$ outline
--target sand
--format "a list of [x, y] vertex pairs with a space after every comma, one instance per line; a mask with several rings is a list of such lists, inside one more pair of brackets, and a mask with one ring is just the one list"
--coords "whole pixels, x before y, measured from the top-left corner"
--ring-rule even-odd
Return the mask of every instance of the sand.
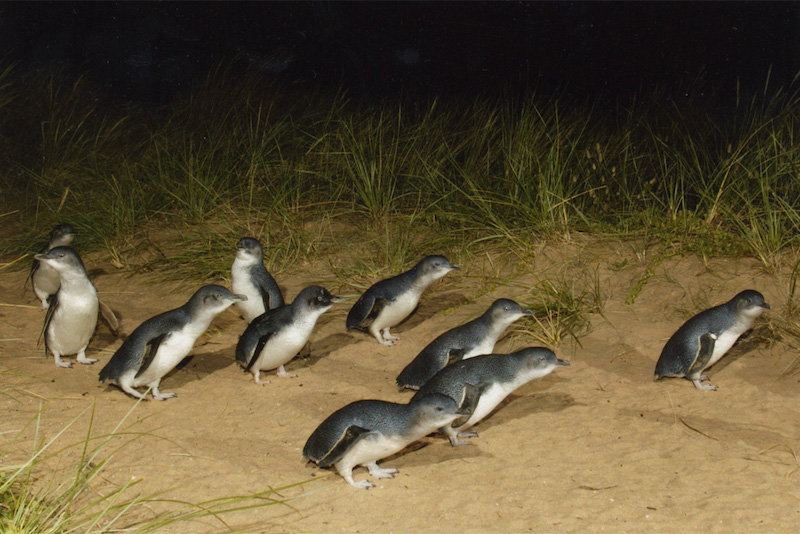
[[[272, 381], [261, 388], [233, 362], [236, 342], [246, 324], [232, 308], [220, 315], [195, 346], [190, 359], [162, 380], [161, 392], [177, 392], [177, 399], [138, 403], [115, 387], [98, 384], [97, 374], [121, 342], [101, 323], [86, 355], [100, 359], [96, 365], [58, 369], [37, 343], [44, 316], [31, 291], [21, 294], [26, 272], [0, 271], [0, 446], [18, 438], [3, 461], [25, 458], [33, 444], [33, 430], [24, 426], [40, 411], [40, 434], [51, 437], [77, 417], [61, 438], [63, 444], [83, 441], [94, 408], [93, 436], [111, 432], [121, 423], [127, 434], [114, 439], [104, 452], [120, 447], [91, 490], [101, 493], [132, 479], [139, 482], [130, 492], [197, 503], [221, 497], [252, 494], [296, 484], [273, 495], [286, 503], [226, 515], [169, 525], [162, 532], [223, 532], [228, 526], [254, 532], [422, 532], [600, 532], [792, 532], [800, 522], [800, 463], [796, 455], [800, 433], [800, 373], [796, 372], [796, 340], [775, 338], [769, 319], [785, 307], [788, 276], [767, 274], [756, 260], [675, 256], [660, 263], [631, 306], [624, 302], [650, 264], [641, 243], [573, 237], [570, 241], [544, 243], [531, 261], [497, 257], [492, 267], [465, 264], [428, 290], [414, 316], [392, 331], [402, 338], [395, 347], [382, 346], [366, 334], [344, 331], [345, 317], [358, 292], [343, 289], [324, 267], [299, 264], [275, 277], [290, 300], [310, 278], [349, 298], [322, 316], [305, 351], [286, 367], [296, 378], [265, 377]], [[398, 391], [393, 382], [399, 371], [435, 336], [482, 313], [495, 298], [508, 297], [528, 305], [535, 303], [541, 280], [594, 288], [602, 298], [601, 312], [589, 314], [588, 332], [550, 348], [572, 364], [521, 387], [475, 428], [479, 434], [469, 445], [453, 448], [442, 436], [430, 435], [380, 464], [400, 471], [366, 492], [349, 486], [335, 473], [301, 460], [304, 441], [326, 416], [351, 401], [367, 398], [406, 402], [413, 393]], [[652, 380], [655, 363], [667, 338], [693, 313], [725, 301], [746, 287], [760, 290], [774, 309], [756, 322], [756, 331], [737, 345], [708, 372], [716, 392], [697, 391], [686, 379]], [[154, 314], [182, 305], [199, 285], [160, 282], [155, 274], [130, 274], [90, 255], [84, 258], [101, 298], [119, 313], [125, 334]], [[500, 340], [496, 353], [544, 343], [519, 332]], [[178, 505], [157, 502], [132, 517], [145, 520]], [[358, 468], [355, 479], [370, 478], [365, 469]]]

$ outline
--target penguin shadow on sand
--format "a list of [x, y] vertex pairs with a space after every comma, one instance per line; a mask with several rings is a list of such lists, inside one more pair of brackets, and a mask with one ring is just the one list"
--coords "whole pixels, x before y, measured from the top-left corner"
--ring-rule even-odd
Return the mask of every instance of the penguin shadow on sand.
[[319, 339], [310, 340], [303, 348], [298, 355], [286, 365], [287, 369], [299, 369], [312, 366], [320, 360], [325, 358], [335, 351], [352, 344], [352, 336], [345, 333], [334, 333]]
[[466, 296], [460, 293], [454, 292], [431, 295], [424, 295], [422, 301], [408, 317], [397, 326], [402, 327], [398, 333], [407, 332], [423, 323], [425, 321], [432, 318], [443, 311], [453, 307], [466, 304], [469, 302]]
[[162, 379], [163, 387], [168, 390], [174, 391], [194, 381], [200, 381], [227, 367], [232, 367], [239, 372], [241, 370], [232, 357], [232, 348], [224, 347], [214, 352], [203, 352], [195, 350], [188, 356], [183, 359], [179, 364]]

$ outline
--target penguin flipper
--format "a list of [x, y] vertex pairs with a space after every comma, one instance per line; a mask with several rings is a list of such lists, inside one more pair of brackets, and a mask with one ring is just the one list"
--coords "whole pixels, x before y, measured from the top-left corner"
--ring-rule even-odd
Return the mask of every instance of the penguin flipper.
[[99, 310], [101, 315], [108, 325], [111, 330], [112, 334], [117, 338], [119, 334], [119, 321], [112, 309], [101, 300], [98, 299]]
[[455, 348], [449, 350], [447, 354], [447, 360], [445, 366], [461, 361], [469, 349], [465, 348]]
[[261, 352], [271, 336], [273, 335], [273, 332], [269, 332], [264, 335], [260, 336], [257, 343], [254, 351], [250, 360], [244, 370], [246, 372], [250, 371], [257, 360]]
[[346, 324], [347, 330], [357, 329], [363, 331], [367, 329], [365, 324], [370, 317], [375, 318], [373, 310], [377, 300], [372, 292], [369, 290], [358, 299], [348, 313]]
[[317, 463], [321, 467], [326, 467], [334, 464], [342, 458], [350, 448], [366, 435], [374, 432], [356, 425], [350, 425], [344, 431], [337, 442], [331, 448]]
[[255, 281], [261, 295], [265, 311], [284, 305], [283, 296], [276, 282], [266, 270], [259, 269], [254, 275]]
[[708, 364], [713, 354], [717, 337], [712, 331], [699, 336], [698, 350], [694, 360], [691, 364], [686, 374], [688, 377], [692, 377], [701, 373]]
[[38, 270], [40, 266], [40, 261], [35, 259], [32, 264], [28, 275], [23, 285], [23, 296], [25, 292], [29, 283], [33, 284], [33, 279], [34, 275]]
[[45, 345], [45, 354], [47, 355], [49, 351], [48, 343], [46, 333], [49, 325], [53, 318], [55, 312], [58, 307], [58, 302], [57, 293], [49, 296], [48, 299], [49, 306], [47, 310], [43, 327], [38, 340], [37, 345], [41, 342], [43, 336], [44, 337]]
[[469, 419], [477, 406], [481, 396], [491, 384], [483, 381], [476, 385], [469, 383], [465, 383], [462, 393], [462, 397], [459, 403], [459, 412], [463, 414], [450, 425], [454, 428], [457, 428], [465, 424]]
[[142, 360], [135, 376], [137, 378], [145, 372], [153, 361], [158, 351], [160, 344], [171, 334], [165, 333], [153, 338], [147, 342]]

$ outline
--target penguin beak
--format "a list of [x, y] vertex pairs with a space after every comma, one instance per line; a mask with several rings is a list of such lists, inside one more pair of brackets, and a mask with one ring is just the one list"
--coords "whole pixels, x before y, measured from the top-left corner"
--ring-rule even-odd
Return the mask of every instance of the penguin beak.
[[455, 264], [451, 264], [452, 269], [455, 270], [460, 270], [460, 266]]
[[231, 300], [236, 301], [247, 301], [248, 299], [249, 298], [245, 295], [241, 294], [233, 294], [231, 298]]
[[771, 309], [771, 307], [768, 303], [764, 302], [761, 306], [762, 308], [767, 309]]
[[530, 309], [521, 309], [521, 314], [522, 312], [523, 316], [531, 316], [533, 315], [533, 311]]
[[336, 303], [343, 302], [347, 301], [347, 299], [343, 297], [340, 297], [334, 296], [330, 298], [331, 303]]
[[569, 366], [571, 365], [569, 361], [558, 359], [557, 360], [557, 365], [562, 366]]
[[51, 259], [51, 256], [46, 252], [44, 253], [38, 253], [34, 255], [35, 260], [41, 261]]

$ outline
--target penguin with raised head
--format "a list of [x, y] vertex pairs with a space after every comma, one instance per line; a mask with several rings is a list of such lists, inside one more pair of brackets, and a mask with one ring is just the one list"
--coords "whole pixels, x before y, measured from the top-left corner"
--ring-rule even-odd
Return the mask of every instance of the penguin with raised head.
[[471, 384], [478, 388], [478, 396], [476, 406], [468, 419], [460, 425], [456, 422], [440, 428], [440, 432], [446, 434], [454, 447], [469, 443], [458, 438], [478, 436], [474, 431], [465, 431], [479, 422], [489, 414], [511, 393], [530, 381], [547, 375], [560, 366], [570, 366], [568, 361], [558, 359], [552, 350], [542, 347], [529, 347], [509, 354], [492, 354], [482, 355], [446, 366], [425, 383], [415, 394], [412, 400], [434, 394], [443, 394], [455, 398], [459, 397], [467, 386]]
[[762, 294], [754, 290], [744, 290], [727, 302], [704, 311], [691, 318], [678, 329], [668, 341], [662, 351], [656, 366], [654, 380], [666, 377], [683, 377], [693, 382], [697, 389], [706, 390], [716, 390], [717, 386], [701, 384], [709, 378], [702, 372], [713, 365], [732, 347], [739, 337], [752, 327], [753, 323], [766, 309], [770, 309]]
[[189, 353], [198, 337], [205, 332], [214, 318], [233, 303], [248, 298], [243, 295], [237, 295], [218, 285], [207, 285], [197, 290], [187, 303], [180, 307], [157, 315], [145, 321], [131, 333], [100, 372], [99, 377], [101, 383], [108, 382], [118, 385], [122, 390], [136, 398], [145, 399], [135, 388], [143, 386], [150, 387], [153, 398], [160, 400], [176, 397], [176, 393], [161, 393], [159, 387], [161, 379], [181, 362]]
[[[30, 281], [37, 297], [41, 300], [43, 309], [48, 309], [49, 305], [48, 298], [57, 292], [60, 285], [60, 277], [58, 271], [46, 263], [34, 258], [25, 285]], [[70, 245], [76, 235], [74, 228], [69, 223], [62, 223], [55, 226], [50, 234], [48, 246], [43, 247], [38, 254], [43, 254], [52, 249], [57, 247]]]
[[344, 301], [344, 298], [334, 296], [326, 289], [320, 286], [310, 286], [303, 289], [291, 303], [266, 312], [252, 321], [240, 338], [236, 348], [236, 359], [246, 372], [252, 373], [257, 384], [262, 385], [270, 382], [261, 380], [260, 371], [277, 369], [277, 376], [285, 378], [292, 376], [285, 371], [284, 365], [290, 361], [308, 341], [319, 317], [335, 303]]
[[377, 479], [391, 478], [399, 471], [394, 468], [379, 468], [376, 462], [398, 452], [411, 443], [451, 423], [456, 419], [469, 416], [473, 407], [467, 397], [460, 403], [448, 396], [441, 394], [432, 394], [420, 399], [416, 399], [404, 405], [380, 400], [362, 400], [351, 403], [336, 411], [322, 422], [307, 440], [303, 450], [303, 458], [323, 467], [335, 466], [339, 474], [352, 486], [362, 489], [374, 487], [373, 483], [367, 480], [354, 481], [352, 472], [354, 467], [361, 465], [367, 468], [371, 476]]
[[66, 246], [60, 246], [35, 255], [35, 259], [42, 265], [58, 273], [60, 283], [55, 293], [48, 297], [48, 306], [42, 333], [44, 337], [46, 351], [53, 355], [56, 366], [71, 368], [73, 363], [62, 361], [61, 356], [76, 354], [78, 362], [82, 364], [92, 364], [98, 360], [85, 357], [85, 351], [95, 331], [99, 307], [96, 289], [88, 277], [83, 263], [75, 250]]
[[419, 389], [440, 370], [450, 363], [492, 352], [497, 341], [509, 325], [521, 317], [533, 314], [530, 309], [524, 309], [513, 300], [502, 298], [495, 301], [483, 315], [469, 322], [447, 331], [436, 338], [419, 353], [403, 370], [397, 377], [396, 382], [399, 388]]
[[236, 245], [237, 252], [231, 269], [232, 289], [234, 293], [247, 296], [247, 301], [236, 301], [237, 308], [248, 323], [268, 310], [278, 308], [284, 304], [283, 296], [276, 282], [263, 264], [263, 248], [259, 241], [253, 238], [246, 237], [239, 240]]
[[361, 296], [348, 313], [346, 324], [347, 330], [356, 329], [369, 332], [379, 343], [390, 346], [399, 338], [390, 334], [390, 329], [405, 320], [417, 307], [422, 293], [432, 284], [453, 270], [459, 269], [459, 266], [451, 264], [443, 255], [433, 255], [424, 258], [410, 270], [390, 278], [379, 281], [369, 288]]

